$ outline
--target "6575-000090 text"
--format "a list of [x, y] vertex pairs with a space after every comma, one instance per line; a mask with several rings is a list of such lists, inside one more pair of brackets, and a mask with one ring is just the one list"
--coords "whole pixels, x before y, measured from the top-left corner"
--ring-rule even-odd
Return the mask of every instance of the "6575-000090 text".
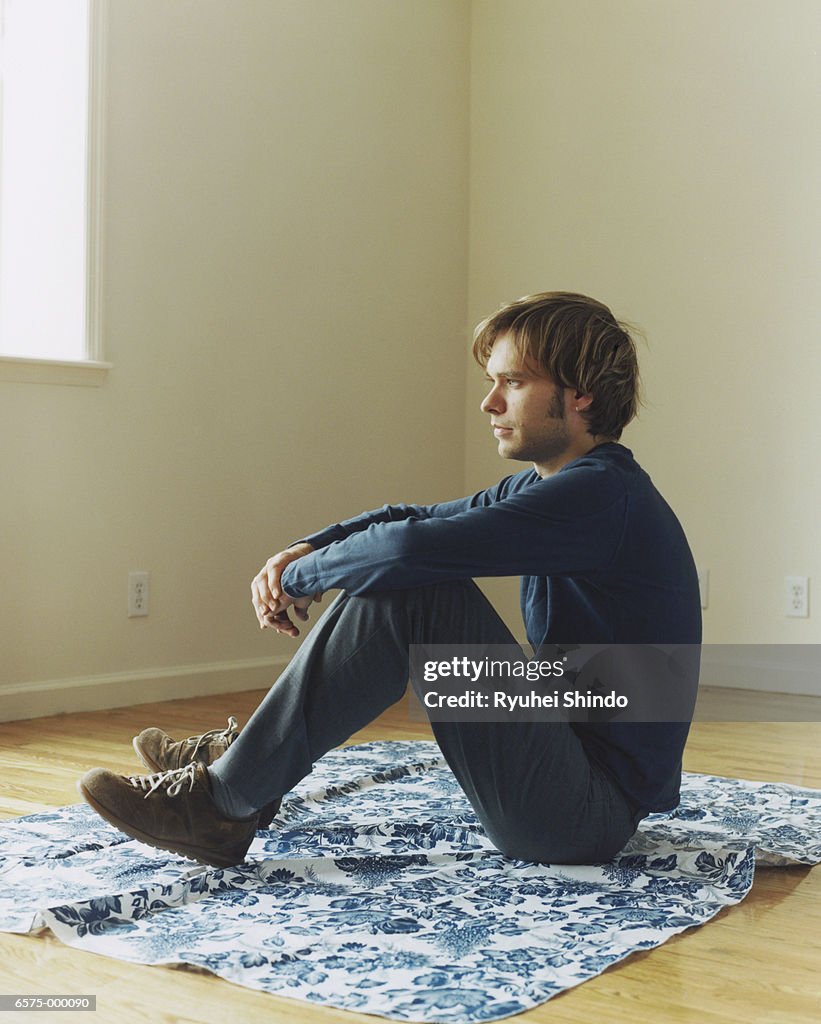
[[20, 994], [16, 995], [0, 995], [0, 1011], [10, 1010], [15, 1011], [96, 1011], [96, 995], [43, 995]]

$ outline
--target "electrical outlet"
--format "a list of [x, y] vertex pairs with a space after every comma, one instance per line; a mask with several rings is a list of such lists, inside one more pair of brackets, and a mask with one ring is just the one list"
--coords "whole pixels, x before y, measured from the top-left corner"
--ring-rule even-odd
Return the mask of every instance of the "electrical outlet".
[[149, 615], [149, 573], [145, 571], [133, 571], [128, 573], [128, 617], [140, 617]]
[[697, 568], [700, 599], [702, 609], [708, 608], [709, 586], [709, 569], [705, 568]]
[[799, 617], [804, 618], [809, 617], [808, 597], [809, 583], [809, 578], [800, 576], [786, 576], [785, 581], [785, 617]]

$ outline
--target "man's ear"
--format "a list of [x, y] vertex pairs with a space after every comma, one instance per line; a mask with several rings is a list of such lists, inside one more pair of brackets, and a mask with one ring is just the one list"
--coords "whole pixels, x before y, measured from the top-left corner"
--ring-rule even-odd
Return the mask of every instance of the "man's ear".
[[583, 394], [579, 391], [577, 389], [574, 396], [573, 405], [574, 411], [579, 412], [583, 412], [589, 408], [593, 401], [593, 396], [588, 394]]

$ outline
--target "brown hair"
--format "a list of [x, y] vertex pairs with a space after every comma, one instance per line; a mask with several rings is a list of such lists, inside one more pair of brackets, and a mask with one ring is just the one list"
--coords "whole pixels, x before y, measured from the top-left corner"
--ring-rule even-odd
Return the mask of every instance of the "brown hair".
[[473, 353], [479, 365], [486, 366], [494, 342], [502, 335], [509, 335], [523, 363], [529, 359], [560, 386], [575, 388], [579, 393], [593, 395], [591, 406], [582, 413], [590, 435], [619, 438], [623, 429], [636, 414], [640, 400], [638, 364], [635, 344], [626, 326], [617, 321], [607, 306], [584, 295], [562, 292], [550, 292], [527, 296], [504, 306], [477, 326], [474, 333]]

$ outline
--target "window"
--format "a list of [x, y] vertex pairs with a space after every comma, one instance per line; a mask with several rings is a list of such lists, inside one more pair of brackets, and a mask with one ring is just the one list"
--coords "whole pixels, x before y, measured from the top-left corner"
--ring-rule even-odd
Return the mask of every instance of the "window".
[[[100, 153], [99, 78], [103, 3], [99, 0], [0, 0], [0, 333], [0, 379], [32, 379], [76, 383], [99, 383], [108, 365], [101, 362], [99, 334], [99, 177], [97, 165]], [[61, 366], [60, 370], [48, 369], [43, 362]]]

